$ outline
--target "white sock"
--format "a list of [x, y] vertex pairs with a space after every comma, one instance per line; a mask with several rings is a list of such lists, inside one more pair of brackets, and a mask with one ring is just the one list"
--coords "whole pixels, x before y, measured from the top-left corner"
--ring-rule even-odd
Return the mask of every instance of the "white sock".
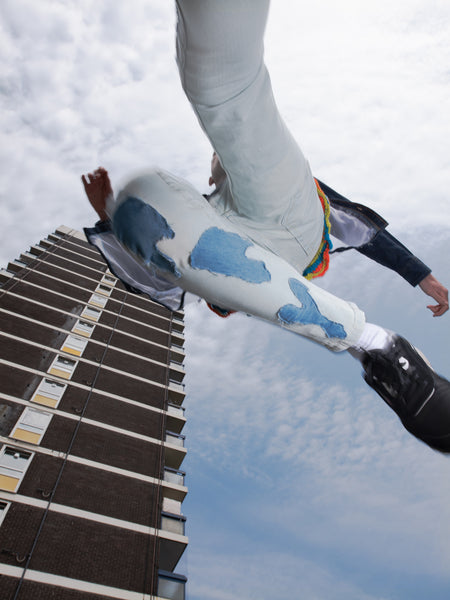
[[393, 333], [381, 327], [370, 323], [366, 323], [363, 331], [358, 341], [355, 345], [348, 349], [351, 355], [360, 360], [363, 353], [373, 350], [382, 349], [390, 342]]

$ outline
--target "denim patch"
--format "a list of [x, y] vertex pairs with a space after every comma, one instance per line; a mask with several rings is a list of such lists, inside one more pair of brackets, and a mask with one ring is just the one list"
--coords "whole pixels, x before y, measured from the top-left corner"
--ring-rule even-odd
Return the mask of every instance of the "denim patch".
[[201, 236], [191, 254], [190, 261], [191, 266], [196, 269], [207, 270], [212, 273], [235, 277], [250, 283], [263, 283], [271, 280], [271, 276], [263, 261], [251, 259], [245, 256], [246, 251], [253, 243], [235, 233], [225, 231], [216, 227], [212, 227], [205, 231]]
[[129, 196], [118, 207], [113, 218], [113, 231], [121, 243], [133, 253], [142, 258], [146, 264], [152, 264], [163, 271], [169, 272], [179, 277], [180, 275], [176, 268], [174, 261], [169, 257], [160, 252], [156, 246], [157, 242], [163, 239], [172, 239], [176, 235], [163, 216], [151, 206], [140, 199]]
[[345, 339], [347, 336], [343, 325], [330, 320], [321, 314], [316, 303], [309, 293], [307, 287], [298, 280], [294, 278], [289, 278], [289, 284], [290, 288], [298, 300], [302, 303], [301, 307], [292, 304], [288, 304], [284, 306], [278, 311], [277, 315], [280, 322], [286, 325], [299, 324], [314, 324], [320, 326], [328, 338], [336, 338]]

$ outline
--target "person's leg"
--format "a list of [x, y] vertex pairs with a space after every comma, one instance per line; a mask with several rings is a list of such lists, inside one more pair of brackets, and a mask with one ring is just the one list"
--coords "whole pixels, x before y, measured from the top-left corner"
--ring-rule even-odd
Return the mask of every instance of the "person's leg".
[[284, 260], [254, 243], [242, 232], [217, 213], [200, 194], [187, 183], [162, 171], [152, 171], [130, 182], [119, 195], [111, 216], [116, 237], [147, 264], [156, 266], [159, 272], [182, 288], [204, 298], [213, 304], [259, 317], [319, 343], [332, 350], [357, 349], [365, 372], [365, 380], [395, 411], [409, 431], [432, 447], [443, 452], [450, 452], [450, 384], [431, 369], [408, 342], [395, 334], [390, 334], [388, 343], [381, 342], [382, 348], [371, 350], [360, 346], [365, 318], [357, 307], [324, 291], [305, 279]]
[[263, 319], [320, 343], [332, 350], [344, 350], [357, 343], [364, 325], [364, 315], [356, 306], [332, 295], [303, 278], [294, 268], [281, 258], [252, 242], [243, 230], [236, 228], [225, 218], [219, 215], [190, 184], [161, 170], [152, 170], [129, 182], [118, 196], [112, 219], [114, 231], [118, 239], [136, 255], [155, 266], [178, 286], [203, 298], [209, 302], [227, 309], [243, 312]]
[[232, 197], [232, 208], [239, 218], [250, 220], [253, 228], [261, 227], [267, 235], [281, 240], [278, 253], [301, 271], [307, 266], [317, 250], [323, 233], [323, 213], [308, 163], [280, 116], [273, 95], [269, 76], [263, 61], [263, 38], [269, 4], [268, 0], [228, 0], [224, 2], [212, 2], [208, 0], [178, 0], [177, 56], [182, 85], [202, 126], [218, 155], [227, 175]]

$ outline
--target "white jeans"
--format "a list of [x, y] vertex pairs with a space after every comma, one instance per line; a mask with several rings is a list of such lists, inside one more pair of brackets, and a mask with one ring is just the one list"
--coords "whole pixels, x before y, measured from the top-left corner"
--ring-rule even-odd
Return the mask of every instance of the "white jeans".
[[161, 170], [150, 171], [130, 181], [119, 194], [116, 203], [113, 224], [116, 235], [129, 249], [160, 268], [179, 286], [223, 308], [245, 312], [276, 324], [320, 343], [333, 350], [344, 350], [357, 342], [364, 326], [364, 315], [356, 306], [336, 297], [304, 279], [301, 274], [317, 252], [323, 232], [323, 213], [308, 163], [280, 117], [273, 98], [269, 76], [263, 61], [263, 37], [269, 2], [265, 0], [177, 0], [178, 17], [177, 40], [177, 56], [182, 84], [204, 130], [211, 142], [227, 175], [227, 180], [212, 197], [210, 203], [188, 183]]

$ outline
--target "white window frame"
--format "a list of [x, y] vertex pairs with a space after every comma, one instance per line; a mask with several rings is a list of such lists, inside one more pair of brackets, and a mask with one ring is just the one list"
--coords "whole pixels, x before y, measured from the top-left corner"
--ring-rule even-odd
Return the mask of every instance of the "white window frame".
[[112, 287], [115, 287], [117, 280], [117, 278], [108, 272], [104, 274], [102, 278], [101, 283], [108, 285]]
[[76, 334], [80, 335], [86, 338], [90, 338], [95, 328], [95, 326], [93, 322], [89, 320], [78, 319], [74, 325], [71, 331]]
[[[35, 391], [30, 401], [37, 404], [56, 408], [58, 405], [67, 388], [67, 384], [63, 384], [48, 378], [43, 378], [38, 387]], [[55, 388], [50, 390], [45, 388]]]
[[60, 349], [65, 352], [72, 355], [81, 357], [89, 341], [86, 338], [77, 336], [75, 335], [69, 334], [66, 338], [62, 345]]
[[94, 292], [88, 302], [89, 305], [92, 305], [100, 308], [104, 308], [106, 305], [108, 299], [107, 296]]
[[112, 292], [112, 287], [109, 285], [102, 282], [97, 285], [97, 286], [95, 290], [95, 293], [100, 294], [106, 296], [110, 296]]
[[[2, 489], [15, 493], [19, 487], [24, 477], [34, 455], [34, 453], [10, 446], [3, 446], [0, 452], [0, 489]], [[22, 456], [22, 458], [26, 458], [27, 462], [19, 467], [8, 463], [11, 463], [11, 459], [6, 460], [5, 456], [13, 456], [15, 459], [15, 455]], [[16, 481], [15, 485], [11, 486], [6, 486], [6, 484], [9, 479], [12, 483]]]
[[[87, 319], [94, 322], [98, 322], [99, 319], [102, 311], [92, 307], [93, 306], [86, 306], [83, 310], [80, 316], [85, 319]], [[92, 313], [98, 313], [98, 316], [94, 317]]]
[[[53, 361], [47, 372], [51, 374], [61, 378], [70, 380], [76, 368], [78, 361], [71, 359], [61, 355], [57, 355]], [[73, 363], [73, 367], [71, 364], [68, 363]]]
[[14, 439], [37, 445], [40, 443], [49, 425], [53, 415], [49, 412], [43, 411], [33, 407], [26, 407], [20, 416], [10, 435]]

